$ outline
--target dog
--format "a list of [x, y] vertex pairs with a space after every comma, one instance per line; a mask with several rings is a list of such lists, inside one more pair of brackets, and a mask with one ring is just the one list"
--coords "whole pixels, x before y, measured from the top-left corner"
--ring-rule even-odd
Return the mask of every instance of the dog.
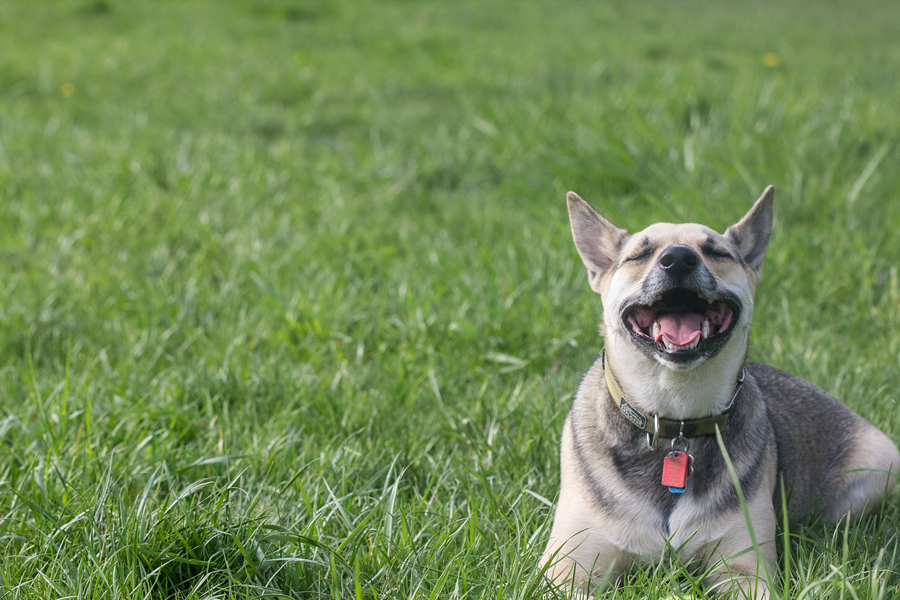
[[[591, 289], [602, 297], [604, 352], [583, 378], [564, 427], [561, 442], [561, 489], [549, 540], [542, 561], [546, 576], [555, 583], [573, 585], [583, 593], [617, 582], [631, 565], [658, 562], [665, 552], [675, 552], [685, 565], [704, 569], [706, 587], [733, 597], [768, 598], [767, 573], [774, 576], [776, 512], [785, 501], [790, 519], [815, 514], [826, 520], [860, 517], [876, 510], [895, 485], [900, 462], [897, 446], [884, 434], [826, 392], [801, 379], [770, 366], [746, 362], [754, 299], [772, 229], [774, 188], [770, 185], [741, 220], [720, 234], [703, 225], [657, 223], [633, 235], [615, 226], [573, 191], [566, 195], [574, 243], [586, 268]], [[745, 517], [738, 489], [742, 494], [749, 517]], [[736, 487], [726, 456], [740, 485]]]

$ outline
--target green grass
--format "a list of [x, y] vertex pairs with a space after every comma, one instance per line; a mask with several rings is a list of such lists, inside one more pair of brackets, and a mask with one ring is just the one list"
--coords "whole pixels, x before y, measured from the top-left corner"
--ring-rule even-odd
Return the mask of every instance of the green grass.
[[[896, 2], [628, 2], [255, 0], [247, 1], [8, 1], [0, 9], [0, 598], [482, 598], [530, 598], [541, 593], [537, 566], [558, 486], [558, 439], [576, 384], [601, 349], [599, 299], [591, 294], [568, 231], [563, 194], [574, 188], [617, 224], [636, 230], [656, 221], [701, 221], [721, 230], [741, 217], [768, 182], [776, 185], [776, 226], [757, 299], [751, 357], [787, 369], [831, 391], [894, 438], [900, 440], [900, 294], [899, 47]], [[790, 524], [790, 570], [775, 577], [793, 598], [894, 598], [900, 595], [899, 496], [894, 493], [882, 514], [857, 525]], [[700, 582], [668, 559], [627, 579], [610, 597], [634, 600], [694, 589]]]

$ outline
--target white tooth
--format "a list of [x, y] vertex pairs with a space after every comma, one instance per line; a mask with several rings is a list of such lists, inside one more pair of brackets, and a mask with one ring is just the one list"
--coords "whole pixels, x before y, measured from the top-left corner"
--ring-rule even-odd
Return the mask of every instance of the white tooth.
[[666, 338], [663, 338], [663, 343], [667, 350], [674, 350], [676, 346]]
[[708, 319], [704, 318], [702, 325], [701, 333], [703, 339], [707, 339], [709, 336], [709, 330], [710, 324]]
[[653, 323], [651, 332], [653, 340], [655, 341], [659, 335], [661, 329], [660, 326], [657, 321], [654, 321]]

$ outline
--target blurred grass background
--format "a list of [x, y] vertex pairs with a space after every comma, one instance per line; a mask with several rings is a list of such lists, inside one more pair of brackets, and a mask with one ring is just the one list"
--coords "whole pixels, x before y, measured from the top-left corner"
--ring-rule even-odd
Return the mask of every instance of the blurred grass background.
[[[896, 41], [900, 6], [893, 2], [510, 1], [40, 1], [6, 0], [0, 6], [0, 586], [8, 598], [411, 597], [535, 597], [542, 590], [536, 566], [558, 485], [558, 436], [579, 378], [599, 353], [599, 299], [591, 294], [568, 231], [564, 193], [573, 188], [618, 225], [636, 230], [656, 221], [701, 221], [721, 230], [741, 217], [768, 183], [776, 185], [776, 226], [757, 299], [751, 356], [801, 375], [835, 394], [894, 438], [900, 440], [900, 291], [898, 287], [900, 45]], [[780, 579], [792, 597], [888, 598], [900, 593], [896, 493], [882, 515], [846, 530], [814, 523], [791, 528], [792, 569]], [[700, 585], [670, 559], [625, 581], [616, 598], [658, 597]]]

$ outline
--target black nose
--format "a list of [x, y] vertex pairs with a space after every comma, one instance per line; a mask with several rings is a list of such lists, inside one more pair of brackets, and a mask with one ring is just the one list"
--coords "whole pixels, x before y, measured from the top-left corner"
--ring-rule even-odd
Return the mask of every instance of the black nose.
[[693, 272], [697, 267], [699, 263], [699, 257], [695, 251], [688, 246], [680, 245], [672, 245], [665, 249], [659, 259], [659, 264], [662, 269], [672, 276], [678, 278], [682, 278]]

